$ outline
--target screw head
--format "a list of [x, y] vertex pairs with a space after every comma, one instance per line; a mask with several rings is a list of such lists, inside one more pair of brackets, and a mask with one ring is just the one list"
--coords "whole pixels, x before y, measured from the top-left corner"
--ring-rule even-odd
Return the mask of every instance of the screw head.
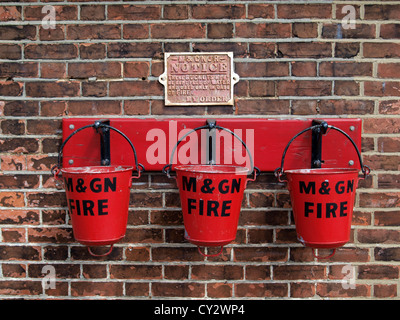
[[354, 165], [354, 161], [352, 160], [350, 160], [349, 163], [350, 166], [353, 166]]

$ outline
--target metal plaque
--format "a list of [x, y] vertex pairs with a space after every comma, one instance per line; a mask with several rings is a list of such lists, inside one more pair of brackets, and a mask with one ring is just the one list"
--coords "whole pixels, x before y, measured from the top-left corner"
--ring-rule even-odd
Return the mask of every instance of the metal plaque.
[[233, 86], [239, 81], [239, 77], [233, 70], [233, 52], [215, 52], [189, 53], [184, 52], [180, 53], [165, 53], [165, 70], [163, 74], [159, 76], [159, 82], [165, 86], [165, 106], [215, 105], [234, 105], [233, 92]]

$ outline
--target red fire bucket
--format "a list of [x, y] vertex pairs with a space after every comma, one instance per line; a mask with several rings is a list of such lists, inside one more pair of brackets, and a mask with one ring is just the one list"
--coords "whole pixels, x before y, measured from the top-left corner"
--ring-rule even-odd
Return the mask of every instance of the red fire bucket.
[[[134, 147], [127, 137], [120, 131], [107, 125], [101, 124], [100, 127], [105, 127], [114, 130], [122, 135], [127, 139], [134, 151], [136, 167], [138, 170], [138, 176], [132, 176], [133, 167], [129, 166], [96, 166], [61, 168], [61, 163], [62, 149], [68, 140], [76, 133], [82, 129], [96, 126], [90, 125], [79, 129], [74, 132], [66, 139], [61, 147], [58, 164], [52, 170], [56, 179], [61, 171], [65, 189], [68, 207], [75, 239], [82, 244], [88, 246], [89, 253], [95, 256], [102, 256], [110, 254], [114, 244], [123, 238], [125, 235], [127, 223], [130, 193], [130, 188], [132, 184], [132, 179], [140, 177], [143, 166], [137, 163], [136, 154]], [[103, 246], [105, 245], [111, 245], [107, 253], [99, 255], [95, 254], [91, 251], [90, 246]]]
[[[254, 181], [259, 170], [252, 165], [252, 168], [241, 167], [226, 165], [180, 165], [175, 167], [177, 184], [179, 189], [182, 210], [185, 229], [185, 239], [197, 246], [200, 253], [204, 256], [216, 256], [221, 254], [224, 246], [235, 240], [244, 191], [248, 181]], [[201, 251], [200, 247], [217, 247], [220, 246], [220, 251], [216, 254], [207, 255]], [[222, 127], [216, 126], [216, 128], [228, 131], [240, 140], [248, 152], [248, 148], [241, 139], [228, 129]], [[175, 147], [189, 134], [197, 130], [208, 127], [199, 127], [189, 132], [179, 141]], [[164, 167], [164, 172], [170, 177], [169, 172], [172, 166], [171, 164]], [[254, 171], [254, 178], [250, 180], [247, 176]], [[249, 153], [250, 160], [252, 161], [251, 154]], [[173, 158], [173, 152], [171, 158], [171, 163]]]
[[[295, 136], [286, 147], [283, 154], [281, 167], [274, 171], [280, 182], [287, 182], [289, 192], [292, 206], [298, 239], [303, 245], [314, 248], [327, 248], [334, 249], [332, 254], [325, 258], [331, 257], [334, 253], [336, 248], [342, 246], [348, 242], [350, 238], [351, 224], [356, 191], [358, 185], [358, 181], [365, 178], [369, 174], [370, 169], [362, 164], [361, 154], [353, 140], [342, 130], [332, 126], [327, 127], [343, 133], [350, 140], [357, 151], [364, 177], [360, 177], [357, 169], [340, 168], [336, 169], [331, 168], [327, 169], [323, 168], [290, 170], [283, 171], [284, 158], [287, 150], [292, 141], [299, 135], [321, 125], [317, 125], [306, 129]], [[285, 172], [287, 180], [281, 178]]]

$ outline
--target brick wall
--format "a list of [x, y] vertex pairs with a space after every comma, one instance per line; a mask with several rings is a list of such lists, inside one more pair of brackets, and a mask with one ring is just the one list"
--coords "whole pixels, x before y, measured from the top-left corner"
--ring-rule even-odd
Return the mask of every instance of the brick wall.
[[[400, 236], [399, 188], [400, 120], [399, 88], [400, 54], [400, 4], [396, 1], [109, 1], [76, 0], [44, 2], [7, 0], [0, 5], [0, 188], [0, 298], [71, 298], [75, 299], [120, 298], [264, 298], [399, 298]], [[288, 192], [271, 173], [264, 173], [247, 188], [236, 242], [225, 248], [222, 257], [204, 259], [196, 248], [183, 239], [183, 224], [177, 187], [161, 173], [146, 174], [132, 190], [129, 221], [126, 238], [115, 246], [113, 253], [105, 258], [93, 258], [74, 240], [63, 189], [55, 185], [49, 170], [55, 163], [61, 139], [61, 121], [67, 117], [161, 117], [166, 115], [211, 116], [313, 117], [318, 116], [363, 118], [363, 159], [373, 170], [371, 177], [358, 188], [350, 243], [339, 249], [334, 257], [327, 261], [314, 259], [311, 250], [302, 246], [296, 239]], [[156, 80], [163, 71], [163, 53], [176, 51], [234, 51], [235, 70], [242, 78], [235, 88], [235, 107], [165, 107], [163, 87]], [[56, 29], [45, 29], [42, 25], [43, 5], [52, 5], [56, 12]], [[341, 13], [344, 5], [352, 5], [357, 19], [355, 29], [345, 29], [340, 22], [349, 12]], [[55, 267], [56, 287], [46, 289], [41, 285], [48, 266]], [[341, 281], [350, 277], [354, 269], [355, 287], [345, 289]]]

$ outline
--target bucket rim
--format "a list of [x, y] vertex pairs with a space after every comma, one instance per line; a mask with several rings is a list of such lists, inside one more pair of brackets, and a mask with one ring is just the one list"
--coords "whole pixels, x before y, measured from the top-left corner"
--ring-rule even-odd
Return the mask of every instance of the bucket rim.
[[286, 175], [287, 174], [298, 174], [315, 175], [334, 174], [338, 174], [357, 173], [358, 175], [359, 170], [354, 168], [314, 168], [312, 169], [295, 169], [285, 170]]
[[94, 166], [74, 167], [62, 168], [61, 171], [62, 173], [73, 174], [104, 174], [117, 173], [130, 171], [134, 170], [132, 166], [114, 165], [110, 165], [112, 166]]
[[[198, 173], [221, 174], [248, 174], [250, 170], [249, 168], [245, 167], [236, 166], [230, 165], [203, 165], [199, 164], [201, 165], [180, 165], [173, 168], [177, 171], [188, 172]], [[212, 168], [211, 170], [209, 169]]]

